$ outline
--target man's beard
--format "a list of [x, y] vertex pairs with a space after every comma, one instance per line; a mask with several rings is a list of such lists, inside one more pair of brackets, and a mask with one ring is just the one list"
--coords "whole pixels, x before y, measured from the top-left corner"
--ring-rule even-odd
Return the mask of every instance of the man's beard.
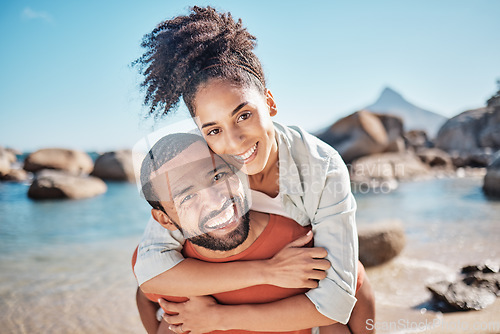
[[233, 249], [237, 247], [243, 243], [247, 239], [249, 232], [250, 227], [249, 224], [249, 211], [244, 216], [240, 218], [242, 220], [236, 229], [231, 232], [223, 237], [214, 237], [210, 232], [193, 237], [187, 239], [194, 244], [205, 248], [210, 250], [219, 251], [228, 251]]
[[[249, 221], [250, 223], [248, 204], [245, 199], [243, 204], [239, 197], [235, 197], [228, 201], [228, 203], [219, 211], [223, 211], [229, 205], [236, 205], [238, 211], [243, 209], [246, 213], [240, 218], [235, 219], [241, 219], [241, 221], [237, 228], [228, 234], [222, 237], [215, 237], [209, 232], [188, 238], [188, 240], [194, 244], [207, 249], [217, 251], [229, 251], [241, 245], [248, 237], [250, 226]], [[213, 217], [217, 215], [217, 213], [213, 213]]]

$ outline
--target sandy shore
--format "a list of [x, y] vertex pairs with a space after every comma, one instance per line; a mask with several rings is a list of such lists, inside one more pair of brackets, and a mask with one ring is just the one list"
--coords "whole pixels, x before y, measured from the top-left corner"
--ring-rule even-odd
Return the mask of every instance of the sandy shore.
[[[0, 260], [2, 270], [0, 276], [0, 330], [2, 334], [17, 333], [145, 333], [138, 316], [134, 299], [136, 284], [131, 272], [130, 257], [137, 239], [121, 239], [108, 244], [97, 243], [60, 247], [56, 249], [34, 249], [19, 257], [3, 256]], [[400, 256], [389, 263], [367, 271], [376, 292], [377, 310], [377, 322], [369, 324], [378, 328], [378, 333], [500, 333], [500, 301], [482, 311], [443, 314], [424, 309], [431, 294], [425, 289], [425, 282], [452, 275], [460, 265], [485, 258], [500, 258], [499, 246], [493, 245], [472, 249], [466, 247], [436, 253], [442, 245], [427, 245], [425, 252], [418, 246], [407, 247]]]

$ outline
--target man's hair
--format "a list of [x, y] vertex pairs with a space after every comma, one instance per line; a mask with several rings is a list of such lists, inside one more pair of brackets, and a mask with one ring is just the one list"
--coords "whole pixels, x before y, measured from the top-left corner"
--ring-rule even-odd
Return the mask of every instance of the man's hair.
[[194, 97], [198, 89], [202, 85], [211, 79], [222, 79], [242, 87], [255, 86], [263, 95], [265, 91], [265, 79], [261, 64], [253, 50], [256, 45], [256, 38], [244, 28], [240, 18], [236, 23], [230, 13], [219, 13], [212, 7], [202, 8], [195, 5], [188, 16], [180, 16], [162, 22], [150, 33], [145, 35], [141, 45], [145, 50], [144, 54], [132, 63], [145, 77], [141, 85], [146, 90], [144, 104], [150, 106], [149, 115], [160, 116], [165, 115], [176, 109], [181, 97], [194, 117]]
[[174, 158], [191, 145], [198, 141], [205, 141], [202, 137], [198, 135], [189, 133], [173, 133], [165, 136], [156, 142], [154, 146], [151, 148], [141, 164], [140, 178], [143, 196], [154, 209], [159, 209], [166, 213], [152, 185], [151, 178], [153, 173], [157, 171], [162, 166], [169, 161]]

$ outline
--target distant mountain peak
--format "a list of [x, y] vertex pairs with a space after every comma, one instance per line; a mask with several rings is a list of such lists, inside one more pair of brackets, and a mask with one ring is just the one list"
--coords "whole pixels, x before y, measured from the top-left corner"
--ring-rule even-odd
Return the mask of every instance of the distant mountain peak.
[[389, 87], [385, 87], [376, 102], [373, 104], [364, 108], [373, 112], [390, 114], [402, 117], [406, 130], [419, 129], [425, 130], [431, 138], [435, 136], [441, 125], [445, 122], [447, 118], [443, 116], [416, 106], [404, 99], [404, 97], [393, 89]]
[[408, 103], [403, 97], [403, 96], [390, 87], [385, 87], [379, 97], [375, 103], [377, 105], [383, 104], [384, 105], [389, 104], [393, 104]]

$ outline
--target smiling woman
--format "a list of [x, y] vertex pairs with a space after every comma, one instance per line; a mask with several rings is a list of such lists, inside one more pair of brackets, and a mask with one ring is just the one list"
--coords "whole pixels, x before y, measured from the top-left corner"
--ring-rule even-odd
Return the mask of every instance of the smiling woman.
[[[294, 330], [350, 321], [350, 328], [363, 332], [363, 319], [373, 313], [373, 296], [367, 279], [357, 294], [358, 263], [357, 258], [357, 237], [354, 216], [356, 205], [351, 192], [347, 168], [335, 150], [299, 128], [283, 126], [272, 121], [277, 112], [276, 100], [266, 86], [260, 61], [253, 52], [256, 39], [243, 28], [241, 20], [234, 21], [230, 13], [220, 13], [212, 8], [193, 7], [190, 14], [162, 22], [144, 38], [142, 45], [147, 51], [136, 61], [145, 77], [143, 85], [146, 89], [145, 103], [150, 106], [150, 114], [171, 114], [182, 97], [210, 148], [215, 154], [228, 155], [244, 164], [242, 170], [248, 175], [251, 189], [265, 196], [262, 207], [252, 207], [253, 211], [267, 212], [269, 203], [274, 198], [281, 208], [280, 212], [302, 226], [312, 226], [315, 245], [326, 249], [328, 260], [333, 267], [319, 283], [310, 275], [316, 271], [307, 265], [292, 275], [299, 277], [300, 284], [288, 282], [276, 267], [292, 267], [300, 263], [300, 254], [290, 255], [275, 267], [252, 261], [230, 270], [215, 263], [203, 267], [198, 261], [185, 260], [180, 252], [186, 239], [173, 235], [160, 241], [157, 235], [166, 235], [154, 227], [149, 227], [139, 247], [135, 272], [143, 290], [168, 295], [204, 295], [245, 288], [252, 285], [269, 284], [287, 288], [318, 287], [303, 294], [288, 298], [280, 303], [260, 305], [256, 315], [235, 322], [228, 328], [261, 331], [279, 331]], [[184, 330], [203, 322], [184, 318]], [[204, 221], [199, 217], [190, 217], [192, 226], [198, 226]], [[225, 224], [214, 224], [218, 230], [210, 233], [224, 233]], [[310, 258], [303, 263], [315, 264], [316, 258]], [[266, 276], [280, 276], [263, 280], [262, 273]], [[204, 330], [215, 330], [223, 328], [215, 326]], [[205, 309], [196, 314], [208, 314]], [[184, 277], [180, 285], [177, 277]], [[197, 179], [192, 172], [189, 178]], [[339, 325], [342, 332], [348, 329]], [[194, 241], [186, 233], [188, 241]]]

